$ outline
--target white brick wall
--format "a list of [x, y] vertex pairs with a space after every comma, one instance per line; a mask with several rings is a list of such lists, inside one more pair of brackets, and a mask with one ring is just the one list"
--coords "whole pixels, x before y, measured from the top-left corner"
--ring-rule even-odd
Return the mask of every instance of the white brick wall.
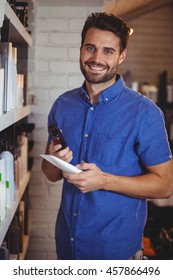
[[[34, 43], [29, 56], [29, 63], [28, 92], [37, 95], [38, 104], [32, 106], [32, 113], [29, 120], [35, 123], [36, 128], [33, 134], [35, 144], [31, 154], [34, 158], [34, 165], [32, 171], [31, 181], [29, 189], [30, 197], [31, 235], [27, 259], [56, 259], [54, 237], [54, 228], [56, 217], [60, 202], [62, 182], [55, 183], [55, 184], [48, 182], [41, 172], [41, 159], [39, 154], [44, 153], [47, 137], [46, 125], [47, 127], [47, 116], [51, 106], [54, 101], [60, 94], [69, 89], [80, 86], [83, 81], [83, 77], [80, 72], [79, 65], [79, 58], [80, 36], [82, 26], [88, 14], [94, 11], [102, 11], [102, 7], [42, 7], [36, 6], [35, 15], [35, 21], [33, 25], [33, 39]], [[141, 82], [145, 81], [157, 83], [159, 73], [168, 68], [170, 78], [173, 78], [173, 65], [171, 62], [173, 58], [172, 44], [173, 36], [171, 27], [173, 22], [172, 16], [173, 8], [169, 7], [138, 18], [130, 21], [129, 23], [135, 30], [130, 42], [127, 60], [120, 66], [120, 73], [124, 73], [128, 70], [132, 70], [132, 78]]]

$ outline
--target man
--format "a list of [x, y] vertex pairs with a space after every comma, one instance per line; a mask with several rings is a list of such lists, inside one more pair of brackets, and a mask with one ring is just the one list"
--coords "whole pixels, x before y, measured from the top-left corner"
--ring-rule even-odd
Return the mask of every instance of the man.
[[82, 39], [80, 51], [80, 67], [85, 79], [83, 86], [65, 93], [55, 101], [49, 114], [48, 125], [56, 124], [62, 131], [68, 147], [63, 150], [60, 144], [54, 145], [49, 138], [45, 154], [51, 154], [82, 169], [83, 173], [75, 174], [65, 173], [43, 159], [42, 170], [49, 180], [56, 181], [64, 178], [62, 198], [56, 224], [56, 242], [57, 254], [60, 259], [132, 259], [141, 254], [143, 232], [146, 219], [146, 198], [162, 198], [169, 197], [173, 192], [172, 157], [169, 146], [162, 113], [155, 104], [140, 94], [126, 87], [121, 76], [117, 74], [118, 65], [123, 62], [127, 54], [126, 50], [130, 29], [124, 21], [114, 16], [103, 13], [95, 13], [88, 17], [82, 31]]

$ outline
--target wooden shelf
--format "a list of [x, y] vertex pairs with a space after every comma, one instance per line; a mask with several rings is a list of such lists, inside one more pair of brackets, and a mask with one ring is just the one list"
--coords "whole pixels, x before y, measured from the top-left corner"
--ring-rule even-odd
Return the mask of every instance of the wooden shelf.
[[0, 223], [0, 245], [1, 245], [3, 241], [10, 224], [16, 211], [20, 201], [29, 182], [30, 178], [30, 172], [28, 171], [25, 175], [21, 182], [19, 187], [16, 191], [15, 195], [15, 199], [13, 207], [11, 209], [7, 209], [7, 214], [5, 219], [1, 222]]
[[13, 110], [10, 111], [1, 115], [0, 116], [1, 121], [0, 124], [0, 131], [1, 131], [13, 124], [22, 119], [30, 114], [30, 106], [28, 105], [26, 106], [24, 106], [24, 107]]
[[5, 11], [5, 17], [10, 20], [11, 25], [10, 40], [14, 43], [22, 43], [26, 44], [30, 46], [32, 46], [32, 38], [20, 21], [8, 3], [9, 2], [6, 2]]

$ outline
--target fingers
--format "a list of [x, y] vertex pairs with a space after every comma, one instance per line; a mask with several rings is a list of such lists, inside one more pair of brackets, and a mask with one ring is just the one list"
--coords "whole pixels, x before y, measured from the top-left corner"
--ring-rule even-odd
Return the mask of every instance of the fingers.
[[75, 166], [78, 168], [82, 170], [85, 170], [98, 169], [96, 165], [96, 164], [93, 163], [89, 163], [83, 162]]
[[65, 178], [66, 178], [68, 182], [76, 186], [82, 193], [86, 193], [91, 191], [95, 191], [103, 188], [104, 182], [105, 184], [104, 174], [94, 163], [90, 163], [82, 162], [82, 163], [77, 165], [77, 167], [83, 170], [85, 172], [81, 172], [77, 174], [72, 174], [63, 172], [64, 179]]
[[72, 160], [73, 156], [73, 154], [69, 147], [66, 147], [66, 148], [60, 151], [59, 152], [58, 154], [59, 158], [67, 162], [70, 162]]
[[51, 142], [49, 148], [49, 154], [57, 157], [67, 162], [70, 162], [72, 160], [73, 156], [73, 154], [69, 147], [67, 147], [64, 149], [62, 149], [62, 145], [60, 144], [55, 145], [53, 142]]
[[62, 148], [61, 144], [60, 144], [55, 145], [52, 141], [49, 146], [49, 154], [52, 155], [56, 155], [57, 152]]
[[92, 181], [88, 181], [86, 174], [87, 172], [88, 171], [84, 172], [83, 172], [76, 174], [63, 173], [63, 177], [65, 177], [69, 183], [70, 183], [77, 187], [79, 191], [80, 190], [83, 193], [87, 193], [87, 192], [95, 190], [94, 186]]

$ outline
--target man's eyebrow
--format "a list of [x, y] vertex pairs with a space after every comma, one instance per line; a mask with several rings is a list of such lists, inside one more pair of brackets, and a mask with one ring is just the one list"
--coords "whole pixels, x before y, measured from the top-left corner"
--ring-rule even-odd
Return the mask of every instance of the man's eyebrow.
[[95, 45], [90, 43], [86, 43], [84, 46], [84, 47], [88, 46], [92, 46], [95, 47]]
[[104, 47], [105, 50], [109, 50], [115, 52], [117, 51], [113, 48], [109, 47]]
[[[104, 50], [109, 50], [115, 52], [117, 51], [113, 48], [111, 47], [103, 47]], [[83, 46], [85, 47], [89, 46], [96, 47], [95, 45], [90, 43], [87, 43]]]

